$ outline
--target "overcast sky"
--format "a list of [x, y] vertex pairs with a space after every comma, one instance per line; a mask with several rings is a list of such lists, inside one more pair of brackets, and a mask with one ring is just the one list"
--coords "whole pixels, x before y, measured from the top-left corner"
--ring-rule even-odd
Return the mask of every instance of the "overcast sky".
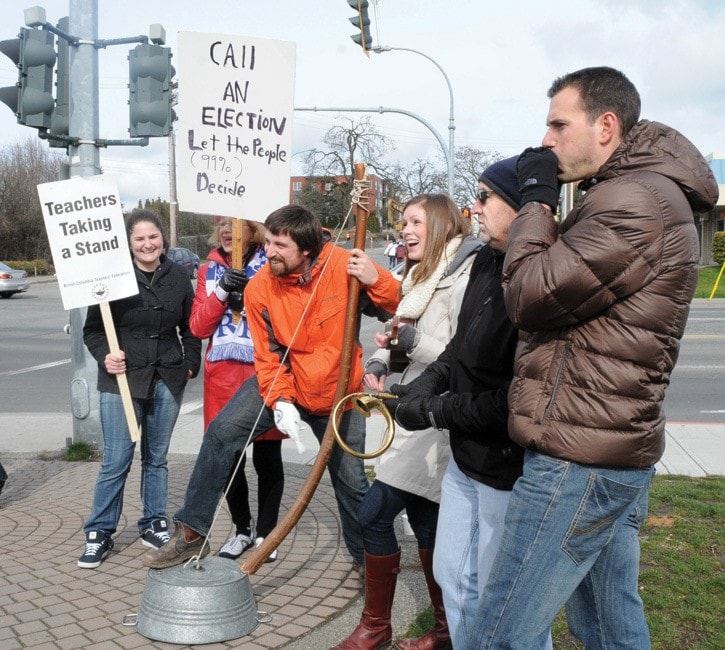
[[[516, 0], [493, 2], [484, 0], [370, 0], [374, 44], [417, 49], [437, 61], [450, 79], [454, 95], [456, 143], [512, 155], [541, 142], [548, 108], [547, 89], [556, 76], [587, 66], [607, 65], [620, 69], [636, 84], [642, 97], [642, 117], [675, 126], [705, 154], [725, 151], [725, 2], [719, 0]], [[431, 124], [447, 144], [450, 100], [444, 78], [434, 65], [419, 54], [397, 51], [365, 56], [349, 37], [356, 31], [347, 19], [354, 13], [345, 0], [192, 1], [188, 0], [99, 0], [98, 37], [108, 39], [147, 33], [150, 23], [161, 23], [167, 31], [167, 44], [175, 50], [178, 31], [215, 32], [295, 41], [297, 48], [295, 107], [393, 107], [416, 113]], [[141, 197], [168, 197], [168, 162], [166, 140], [161, 137], [145, 148], [119, 147], [100, 150], [103, 170], [116, 176], [123, 201], [130, 207]], [[128, 51], [133, 46], [121, 45], [99, 50], [100, 138], [128, 138]], [[398, 144], [391, 158], [406, 162], [435, 155], [441, 149], [432, 134], [420, 123], [404, 115], [375, 113], [375, 125]], [[292, 154], [317, 146], [336, 114], [295, 112]], [[2, 0], [0, 40], [15, 37], [30, 1]], [[7, 107], [0, 104], [0, 147], [36, 136], [34, 129], [18, 125]], [[69, 13], [69, 0], [46, 0], [43, 4], [51, 24]], [[14, 84], [18, 74], [9, 59], [0, 55], [0, 87]], [[183, 69], [178, 77], [183, 89]]]

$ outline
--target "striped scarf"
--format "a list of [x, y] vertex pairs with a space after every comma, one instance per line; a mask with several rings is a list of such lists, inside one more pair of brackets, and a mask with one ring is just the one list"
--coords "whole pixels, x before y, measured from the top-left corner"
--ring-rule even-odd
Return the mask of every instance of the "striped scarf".
[[[208, 361], [234, 360], [244, 363], [253, 363], [253, 344], [244, 311], [238, 323], [234, 325], [232, 310], [226, 305], [224, 313], [215, 331], [212, 335], [212, 345], [207, 356]], [[212, 260], [208, 267], [205, 280], [206, 294], [210, 296], [228, 267]], [[259, 247], [251, 257], [244, 270], [250, 279], [267, 261], [263, 248]]]

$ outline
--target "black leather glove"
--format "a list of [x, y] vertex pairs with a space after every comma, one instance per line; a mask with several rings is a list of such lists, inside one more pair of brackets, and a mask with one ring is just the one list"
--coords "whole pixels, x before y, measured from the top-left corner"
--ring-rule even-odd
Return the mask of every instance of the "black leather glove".
[[245, 287], [248, 282], [248, 278], [243, 270], [229, 268], [228, 267], [219, 281], [219, 287], [224, 291], [229, 293], [234, 292], [238, 292], [243, 293]]
[[410, 384], [404, 384], [406, 385], [395, 383], [390, 386], [386, 392], [388, 392], [400, 397], [406, 397], [410, 389]]
[[557, 208], [561, 185], [558, 180], [558, 159], [552, 150], [543, 147], [525, 149], [520, 156], [517, 163], [517, 172], [520, 192], [522, 197], [522, 205], [528, 202], [539, 202], [549, 206], [555, 212]]
[[447, 425], [443, 415], [442, 402], [443, 398], [439, 396], [421, 397], [384, 400], [385, 405], [393, 416], [396, 422], [405, 429], [411, 431], [426, 429], [432, 427], [436, 429], [445, 429]]
[[232, 311], [237, 312], [241, 312], [243, 309], [243, 292], [234, 291], [229, 293], [227, 299], [227, 305]]
[[417, 344], [420, 340], [420, 336], [418, 331], [415, 327], [408, 325], [404, 325], [399, 328], [395, 344], [389, 344], [389, 348], [395, 350], [401, 350], [409, 353]]
[[400, 397], [428, 397], [442, 394], [448, 390], [448, 376], [443, 371], [444, 366], [434, 362], [426, 368], [426, 370], [408, 384], [394, 384], [389, 387], [388, 391]]

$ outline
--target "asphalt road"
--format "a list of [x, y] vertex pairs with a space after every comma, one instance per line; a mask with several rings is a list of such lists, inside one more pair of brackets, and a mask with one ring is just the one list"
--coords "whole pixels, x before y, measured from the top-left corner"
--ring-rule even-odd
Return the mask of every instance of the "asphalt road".
[[[72, 352], [71, 337], [63, 331], [69, 320], [68, 313], [63, 309], [57, 282], [33, 283], [29, 292], [0, 301], [0, 408], [5, 412], [70, 412], [70, 383], [72, 376]], [[678, 363], [673, 374], [665, 405], [668, 420], [675, 422], [725, 422], [725, 301], [696, 300], [692, 308]], [[198, 378], [188, 385], [184, 400], [184, 408], [191, 411], [202, 403], [202, 380]], [[364, 317], [361, 326], [361, 338], [366, 348], [370, 351], [374, 333], [380, 328], [377, 321]], [[372, 255], [382, 262], [382, 250], [375, 249]]]
[[[69, 323], [69, 313], [63, 309], [60, 292], [55, 281], [39, 281], [32, 284], [29, 292], [0, 300], [0, 409], [5, 412], [70, 412], [70, 385], [73, 374], [72, 369], [73, 344], [70, 336], [63, 330]], [[185, 392], [183, 410], [189, 411], [202, 406], [203, 382], [200, 375], [188, 384]], [[382, 324], [373, 318], [363, 317], [361, 323], [360, 338], [366, 349], [372, 351], [374, 333], [382, 329]], [[387, 261], [383, 264], [382, 248], [372, 250], [372, 257], [387, 269]]]

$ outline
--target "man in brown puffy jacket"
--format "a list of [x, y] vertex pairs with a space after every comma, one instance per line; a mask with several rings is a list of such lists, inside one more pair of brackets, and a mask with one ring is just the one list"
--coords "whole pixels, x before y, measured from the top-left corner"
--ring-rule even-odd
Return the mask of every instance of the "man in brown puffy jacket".
[[[649, 485], [664, 448], [665, 420], [662, 405], [696, 285], [699, 254], [694, 212], [710, 211], [717, 199], [718, 186], [705, 160], [690, 142], [670, 127], [639, 119], [640, 101], [638, 91], [621, 72], [603, 67], [582, 69], [556, 80], [548, 92], [551, 101], [543, 147], [524, 151], [517, 166], [523, 206], [510, 229], [503, 276], [506, 312], [521, 332], [509, 398], [509, 433], [525, 450], [524, 473], [514, 486], [498, 554], [478, 610], [470, 648], [541, 648], [554, 615], [565, 605], [570, 629], [589, 648], [650, 648], [649, 633], [638, 591], [639, 549], [638, 530], [646, 515]], [[578, 181], [583, 195], [561, 226], [552, 217], [558, 202], [560, 183]]]

